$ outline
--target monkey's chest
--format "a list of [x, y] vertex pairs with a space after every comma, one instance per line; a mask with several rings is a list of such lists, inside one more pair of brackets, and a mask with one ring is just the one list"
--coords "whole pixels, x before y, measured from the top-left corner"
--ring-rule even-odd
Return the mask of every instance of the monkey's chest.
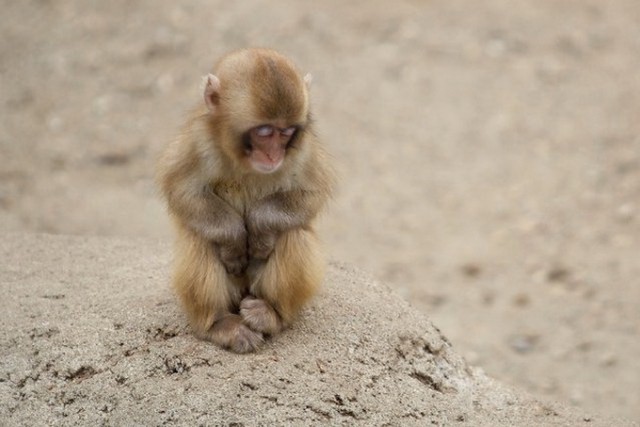
[[230, 182], [224, 182], [222, 183], [216, 183], [213, 187], [214, 192], [237, 212], [243, 215], [259, 200], [267, 196], [273, 192], [271, 188], [256, 188], [256, 186], [247, 185], [246, 183]]
[[241, 213], [247, 209], [250, 201], [250, 198], [246, 190], [238, 183], [217, 183], [211, 186], [215, 194], [217, 195], [237, 211]]

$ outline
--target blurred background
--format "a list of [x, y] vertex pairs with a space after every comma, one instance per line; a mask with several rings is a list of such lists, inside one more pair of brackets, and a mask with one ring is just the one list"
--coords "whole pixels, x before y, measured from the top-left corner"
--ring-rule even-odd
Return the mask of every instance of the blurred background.
[[311, 94], [319, 129], [341, 174], [340, 192], [321, 226], [332, 259], [352, 263], [376, 275], [434, 321], [464, 357], [494, 377], [542, 397], [561, 400], [586, 409], [640, 420], [640, 4], [637, 0], [501, 0], [299, 1], [108, 1], [26, 0], [1, 2], [0, 37], [0, 231], [149, 237], [171, 242], [171, 227], [153, 184], [154, 162], [159, 152], [176, 133], [188, 109], [200, 100], [199, 81], [221, 54], [243, 46], [270, 46], [282, 51], [315, 76]]

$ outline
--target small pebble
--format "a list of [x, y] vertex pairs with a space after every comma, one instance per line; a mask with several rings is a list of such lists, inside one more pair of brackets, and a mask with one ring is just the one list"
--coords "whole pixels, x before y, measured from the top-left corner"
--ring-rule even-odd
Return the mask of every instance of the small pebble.
[[529, 296], [527, 294], [521, 293], [514, 296], [513, 301], [512, 301], [515, 306], [520, 307], [525, 307], [529, 305], [531, 301]]
[[563, 282], [567, 280], [570, 276], [570, 272], [568, 269], [561, 266], [557, 266], [550, 269], [547, 273], [546, 277], [548, 282]]
[[508, 339], [508, 343], [511, 348], [518, 353], [523, 354], [531, 352], [536, 346], [539, 341], [539, 336], [534, 334], [522, 334], [512, 336]]
[[460, 268], [461, 272], [466, 276], [472, 278], [478, 277], [482, 272], [482, 268], [478, 265], [473, 263], [469, 263], [462, 265]]

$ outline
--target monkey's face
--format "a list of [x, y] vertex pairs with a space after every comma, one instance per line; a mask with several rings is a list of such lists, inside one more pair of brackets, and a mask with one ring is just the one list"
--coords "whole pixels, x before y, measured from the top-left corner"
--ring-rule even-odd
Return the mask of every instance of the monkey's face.
[[215, 123], [214, 128], [224, 136], [217, 142], [233, 161], [244, 169], [252, 172], [266, 174], [273, 173], [301, 160], [306, 147], [303, 140], [305, 130], [309, 124], [309, 106], [308, 85], [311, 77], [302, 77], [292, 63], [285, 57], [274, 51], [262, 49], [236, 51], [221, 60], [216, 69], [216, 75], [207, 75], [204, 93], [204, 100]]
[[281, 168], [289, 151], [293, 148], [295, 143], [299, 138], [302, 131], [302, 125], [287, 125], [282, 121], [278, 121], [272, 124], [265, 124], [254, 127], [245, 132], [242, 138], [242, 146], [243, 152], [250, 166], [254, 171], [267, 174], [272, 173]]

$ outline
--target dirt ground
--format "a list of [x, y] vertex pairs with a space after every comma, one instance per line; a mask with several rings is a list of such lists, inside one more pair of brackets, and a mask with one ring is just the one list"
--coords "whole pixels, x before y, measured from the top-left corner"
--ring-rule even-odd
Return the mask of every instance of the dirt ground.
[[267, 339], [259, 351], [250, 355], [236, 355], [193, 337], [169, 287], [157, 287], [169, 277], [170, 246], [155, 239], [10, 233], [0, 240], [0, 255], [7, 264], [0, 264], [0, 286], [7, 306], [0, 320], [0, 415], [3, 426], [356, 426], [518, 426], [625, 427], [639, 424], [560, 404], [542, 401], [491, 379], [465, 363], [433, 324], [389, 289], [371, 280], [366, 273], [344, 264], [332, 263], [328, 268], [326, 286], [297, 322], [280, 335]]
[[388, 283], [433, 320], [467, 360], [492, 376], [543, 397], [558, 399], [594, 411], [640, 420], [640, 30], [640, 3], [635, 0], [525, 0], [353, 2], [240, 1], [67, 1], [3, 1], [0, 38], [0, 230], [92, 235], [149, 236], [170, 240], [171, 230], [153, 184], [154, 159], [176, 132], [185, 113], [199, 99], [198, 84], [215, 59], [228, 50], [248, 46], [272, 46], [288, 54], [314, 75], [313, 102], [317, 123], [341, 173], [340, 192], [321, 226], [332, 258], [358, 265]]

